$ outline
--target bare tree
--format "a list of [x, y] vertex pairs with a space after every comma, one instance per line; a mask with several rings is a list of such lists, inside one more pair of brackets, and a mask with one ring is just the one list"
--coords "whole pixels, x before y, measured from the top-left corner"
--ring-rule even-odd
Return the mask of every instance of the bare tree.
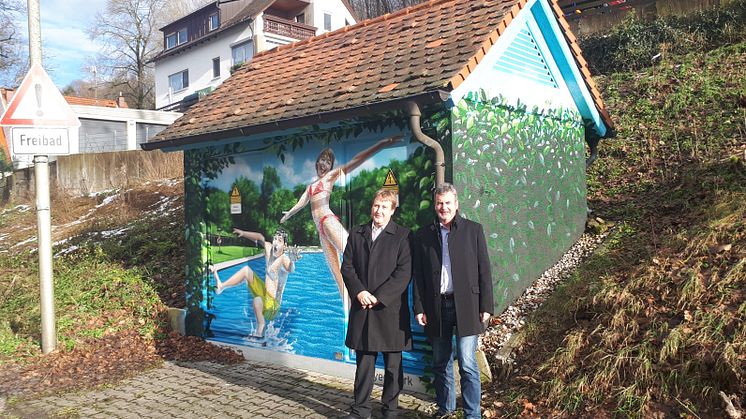
[[104, 52], [94, 60], [99, 80], [93, 82], [97, 92], [103, 94], [122, 93], [130, 106], [145, 109], [154, 108], [154, 72], [150, 60], [162, 49], [162, 39], [159, 28], [214, 0], [108, 0], [107, 9], [103, 12], [98, 14], [88, 33], [91, 38], [102, 42], [105, 47]]
[[144, 109], [152, 108], [154, 103], [153, 94], [154, 87], [152, 66], [148, 62], [160, 49], [160, 37], [156, 24], [157, 16], [166, 0], [109, 0], [105, 12], [99, 12], [88, 32], [90, 38], [102, 42], [105, 50], [99, 60], [104, 66], [99, 73], [108, 79], [113, 86], [121, 90], [131, 106]]
[[0, 85], [10, 87], [16, 85], [25, 72], [27, 60], [24, 51], [23, 35], [20, 29], [15, 25], [14, 15], [23, 13], [25, 9], [22, 2], [18, 0], [0, 0]]

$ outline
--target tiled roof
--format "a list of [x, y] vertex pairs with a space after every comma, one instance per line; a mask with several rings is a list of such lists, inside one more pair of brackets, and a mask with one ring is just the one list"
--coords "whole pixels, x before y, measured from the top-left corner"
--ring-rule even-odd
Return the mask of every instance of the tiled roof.
[[118, 108], [117, 101], [108, 99], [99, 99], [87, 98], [71, 96], [64, 96], [64, 98], [68, 104], [73, 105], [95, 106], [104, 107]]
[[[117, 108], [119, 107], [117, 100], [105, 99], [97, 99], [72, 96], [62, 96], [69, 105], [95, 106]], [[4, 105], [8, 104], [15, 93], [15, 89], [0, 88], [0, 93], [3, 97]], [[125, 102], [123, 107], [127, 107]]]
[[[192, 107], [186, 114], [157, 136], [147, 149], [198, 142], [207, 138], [212, 139], [246, 135], [255, 127], [333, 113], [407, 98], [431, 92], [449, 91], [457, 87], [477, 65], [525, 4], [527, 0], [431, 0], [392, 14], [388, 14], [309, 39], [261, 53], [242, 66], [215, 91]], [[595, 103], [603, 110], [600, 99]]]

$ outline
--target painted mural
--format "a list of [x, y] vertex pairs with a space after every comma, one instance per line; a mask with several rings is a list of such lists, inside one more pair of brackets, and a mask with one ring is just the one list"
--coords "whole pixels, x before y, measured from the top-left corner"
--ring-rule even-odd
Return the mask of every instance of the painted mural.
[[467, 94], [452, 110], [454, 184], [460, 190], [461, 212], [465, 217], [479, 221], [484, 225], [492, 264], [497, 312], [501, 312], [562, 255], [582, 234], [587, 214], [583, 129], [581, 117], [575, 112], [561, 109], [529, 109], [519, 102], [510, 104], [501, 96], [489, 97], [481, 91]]
[[[390, 127], [385, 134], [360, 133], [356, 138], [330, 142], [310, 139], [298, 143], [294, 150], [272, 150], [247, 143], [186, 152], [187, 175], [187, 193], [199, 198], [201, 204], [187, 209], [187, 241], [199, 246], [198, 263], [188, 260], [190, 269], [194, 270], [187, 298], [192, 310], [203, 313], [203, 334], [215, 340], [248, 347], [330, 360], [354, 363], [354, 357], [344, 345], [348, 300], [339, 269], [349, 229], [370, 219], [370, 202], [376, 190], [393, 181], [399, 192], [401, 206], [394, 217], [401, 224], [415, 227], [433, 218], [430, 196], [432, 185], [432, 159], [422, 145]], [[405, 354], [405, 369], [419, 376], [422, 371], [422, 352]]]

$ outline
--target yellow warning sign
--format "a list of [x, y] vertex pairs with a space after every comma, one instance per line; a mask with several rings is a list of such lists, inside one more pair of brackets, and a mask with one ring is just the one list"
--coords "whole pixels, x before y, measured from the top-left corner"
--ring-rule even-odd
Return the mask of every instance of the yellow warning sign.
[[241, 214], [241, 197], [238, 189], [235, 185], [232, 189], [230, 196], [230, 214]]
[[394, 175], [393, 170], [389, 169], [388, 173], [382, 187], [384, 188], [382, 189], [389, 189], [398, 191], [398, 183]]

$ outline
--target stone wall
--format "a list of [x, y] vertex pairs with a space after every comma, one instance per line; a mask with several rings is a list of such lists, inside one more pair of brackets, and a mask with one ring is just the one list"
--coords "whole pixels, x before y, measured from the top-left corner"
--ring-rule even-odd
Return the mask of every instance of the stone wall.
[[110, 189], [121, 188], [151, 180], [170, 178], [179, 178], [183, 176], [183, 156], [182, 152], [166, 153], [158, 151], [150, 151], [134, 150], [117, 152], [82, 154], [58, 157], [55, 172], [56, 184], [57, 188], [73, 194], [86, 194]]
[[[79, 154], [67, 156], [60, 156], [49, 163], [51, 193], [60, 192], [75, 195], [83, 195], [118, 188], [123, 188], [143, 182], [164, 179], [181, 178], [183, 174], [183, 152], [164, 153], [159, 151], [150, 151], [135, 150], [115, 152]], [[34, 168], [31, 167], [14, 171], [11, 176], [0, 179], [0, 205], [12, 200], [25, 200], [34, 199]]]
[[730, 3], [734, 0], [628, 0], [627, 5], [632, 7], [625, 10], [618, 8], [611, 9], [605, 13], [602, 9], [577, 15], [568, 16], [568, 21], [574, 34], [580, 36], [607, 31], [612, 27], [622, 22], [629, 13], [636, 13], [638, 17], [651, 20], [658, 17], [673, 16], [683, 16], [690, 13]]

